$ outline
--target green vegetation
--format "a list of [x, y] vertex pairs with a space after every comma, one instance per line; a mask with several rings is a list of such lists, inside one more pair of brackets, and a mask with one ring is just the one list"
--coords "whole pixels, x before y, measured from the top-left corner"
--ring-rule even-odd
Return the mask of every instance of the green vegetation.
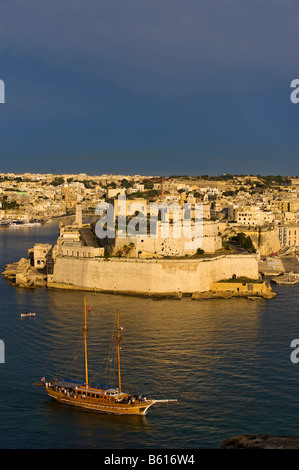
[[15, 210], [19, 208], [20, 206], [20, 204], [19, 204], [15, 201], [8, 202], [6, 198], [8, 197], [4, 196], [1, 202], [2, 204], [2, 205], [1, 209], [3, 210], [10, 209]]
[[64, 184], [65, 182], [64, 178], [62, 177], [55, 177], [54, 180], [53, 179], [51, 183], [50, 181], [50, 185], [54, 186], [58, 186]]
[[240, 246], [250, 252], [254, 253], [257, 251], [256, 250], [253, 244], [252, 240], [250, 236], [246, 236], [243, 232], [239, 233], [235, 236], [230, 239]]
[[138, 191], [133, 193], [126, 196], [128, 198], [126, 199], [132, 200], [136, 198], [150, 199], [154, 199], [159, 196], [159, 191], [157, 190], [152, 190], [154, 189], [142, 192]]
[[282, 186], [286, 185], [289, 179], [289, 176], [273, 175], [269, 175], [265, 176], [259, 175], [230, 174], [225, 174], [212, 176], [205, 174], [204, 175], [200, 175], [196, 177], [192, 177], [185, 175], [172, 175], [168, 177], [171, 179], [186, 179], [186, 180], [194, 178], [198, 178], [203, 180], [216, 181], [232, 181], [238, 178], [246, 178], [246, 176], [256, 177], [254, 181], [248, 177], [245, 181], [245, 184], [250, 185], [254, 184], [261, 188], [266, 188], [278, 186]]
[[259, 283], [259, 284], [263, 281], [260, 279], [254, 279], [248, 278], [244, 276], [237, 277], [234, 275], [233, 277], [228, 279], [224, 279], [217, 282], [226, 283], [244, 283], [242, 284], [251, 283]]
[[134, 182], [132, 181], [128, 181], [128, 180], [124, 178], [124, 179], [121, 180], [121, 187], [128, 189], [129, 188], [133, 186]]
[[243, 186], [239, 189], [233, 190], [229, 190], [222, 192], [223, 196], [235, 196], [241, 191], [246, 191], [246, 190]]

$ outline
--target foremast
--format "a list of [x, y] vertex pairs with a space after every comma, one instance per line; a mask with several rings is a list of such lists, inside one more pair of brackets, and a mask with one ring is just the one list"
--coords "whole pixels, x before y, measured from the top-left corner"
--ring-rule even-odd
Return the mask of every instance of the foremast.
[[84, 296], [84, 324], [83, 328], [84, 342], [85, 360], [85, 385], [88, 390], [89, 385], [88, 376], [88, 367], [87, 348], [87, 333], [88, 329], [87, 326], [86, 307], [86, 296]]
[[[87, 342], [87, 330], [88, 332], [87, 324], [86, 301], [86, 296], [84, 296], [84, 324], [83, 328], [84, 342], [85, 364], [85, 386], [87, 390], [89, 388], [88, 369], [88, 365]], [[119, 393], [121, 393], [121, 378], [120, 355], [120, 343], [122, 338], [120, 334], [121, 329], [119, 321], [119, 312], [117, 309], [117, 331], [115, 339], [116, 339], [117, 345], [117, 350], [118, 372], [118, 385]]]
[[119, 384], [118, 389], [119, 387], [119, 393], [121, 393], [121, 378], [120, 359], [120, 343], [122, 338], [121, 337], [120, 332], [121, 330], [119, 322], [119, 312], [117, 309], [117, 332], [116, 336], [117, 348], [118, 369], [118, 380]]

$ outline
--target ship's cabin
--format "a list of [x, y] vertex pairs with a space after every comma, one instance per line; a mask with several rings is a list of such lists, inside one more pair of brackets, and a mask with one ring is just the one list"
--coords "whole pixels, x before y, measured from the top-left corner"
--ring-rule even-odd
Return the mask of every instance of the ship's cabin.
[[105, 391], [105, 394], [109, 396], [118, 396], [120, 395], [118, 389], [109, 389]]

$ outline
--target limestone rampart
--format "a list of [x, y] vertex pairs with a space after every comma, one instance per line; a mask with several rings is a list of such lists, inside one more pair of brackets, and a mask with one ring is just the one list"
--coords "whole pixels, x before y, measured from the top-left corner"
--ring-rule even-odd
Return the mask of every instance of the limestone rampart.
[[210, 291], [211, 283], [234, 276], [239, 277], [243, 276], [253, 279], [258, 279], [258, 262], [255, 254], [221, 255], [209, 258], [179, 259], [146, 259], [98, 258], [91, 259], [72, 257], [57, 256], [55, 263], [53, 275], [48, 277], [48, 287], [71, 288], [108, 292], [149, 295], [191, 294], [195, 292]]

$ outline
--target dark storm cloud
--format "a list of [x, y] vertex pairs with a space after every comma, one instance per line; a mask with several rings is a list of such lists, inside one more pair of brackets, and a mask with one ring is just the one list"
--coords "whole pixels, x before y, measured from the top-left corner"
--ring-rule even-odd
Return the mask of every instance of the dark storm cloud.
[[198, 79], [205, 87], [216, 73], [223, 75], [224, 86], [237, 85], [238, 73], [252, 73], [256, 70], [268, 70], [275, 74], [291, 72], [294, 62], [295, 47], [299, 38], [298, 18], [299, 6], [295, 1], [260, 0], [251, 2], [239, 0], [151, 0], [88, 0], [84, 1], [54, 0], [49, 1], [37, 0], [8, 0], [2, 4], [0, 22], [0, 46], [2, 50], [12, 50], [20, 54], [30, 54], [42, 55], [55, 64], [80, 64], [95, 74], [108, 78], [118, 84], [144, 91], [166, 92], [170, 90], [180, 91], [187, 86], [193, 91], [198, 91]]
[[63, 170], [88, 171], [88, 165], [96, 171], [111, 172], [187, 173], [249, 172], [253, 173], [292, 172], [298, 167], [298, 106], [292, 105], [289, 98], [291, 80], [298, 77], [297, 45], [299, 38], [298, 18], [299, 3], [291, 0], [79, 0], [2, 0], [0, 14], [0, 77], [6, 84], [6, 103], [1, 109], [1, 155], [13, 157], [5, 160], [7, 166], [14, 164], [16, 168], [52, 168], [50, 160]]

